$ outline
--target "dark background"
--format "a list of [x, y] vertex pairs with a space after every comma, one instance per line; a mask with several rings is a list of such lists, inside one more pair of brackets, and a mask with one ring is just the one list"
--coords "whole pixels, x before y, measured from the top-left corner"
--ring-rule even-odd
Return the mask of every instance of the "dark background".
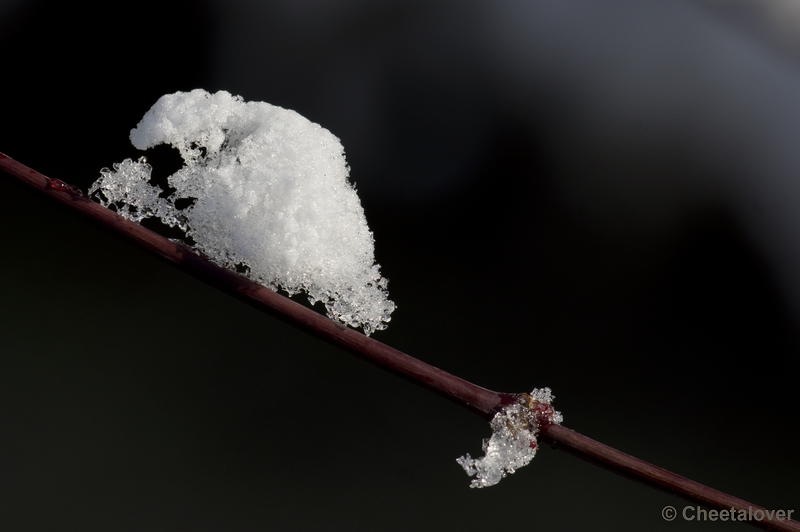
[[[107, 4], [32, 1], [0, 2], [0, 151], [54, 178], [88, 189], [103, 167], [138, 155], [127, 135], [161, 94], [200, 87], [292, 108], [341, 138], [376, 242], [376, 253], [398, 309], [378, 339], [487, 388], [517, 392], [550, 385], [570, 428], [673, 471], [764, 506], [800, 512], [798, 398], [800, 299], [800, 63], [800, 15], [790, 1], [736, 2], [550, 0], [546, 1], [142, 1]], [[660, 509], [685, 503], [550, 449], [498, 486], [476, 491], [454, 459], [467, 452], [477, 455], [489, 427], [471, 413], [269, 318], [177, 271], [10, 182], [0, 178], [0, 237], [4, 246], [0, 310], [0, 525], [4, 530], [227, 531], [252, 530], [699, 530], [746, 530], [742, 524], [663, 522]]]

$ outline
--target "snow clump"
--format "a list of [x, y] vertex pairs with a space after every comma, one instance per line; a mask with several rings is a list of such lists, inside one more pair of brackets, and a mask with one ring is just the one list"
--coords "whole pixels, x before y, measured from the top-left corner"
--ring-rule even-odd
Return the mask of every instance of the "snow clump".
[[143, 158], [115, 164], [113, 170], [105, 169], [89, 191], [104, 205], [137, 222], [154, 216], [169, 226], [178, 227], [194, 240], [194, 247], [219, 265], [246, 271], [248, 277], [275, 290], [280, 288], [291, 294], [305, 290], [311, 303], [324, 302], [329, 317], [353, 327], [362, 327], [366, 335], [385, 328], [396, 305], [388, 299], [387, 283], [374, 259], [374, 242], [355, 188], [348, 180], [349, 170], [339, 138], [293, 111], [261, 102], [248, 102], [223, 90], [213, 94], [200, 89], [161, 96], [129, 135], [134, 147], [142, 150], [167, 143], [178, 149], [186, 165], [168, 178], [171, 194], [149, 183], [152, 169]]
[[497, 484], [503, 478], [529, 463], [534, 458], [538, 446], [537, 439], [540, 427], [543, 423], [560, 424], [564, 417], [550, 406], [554, 397], [549, 388], [533, 389], [530, 395], [521, 393], [521, 401], [503, 408], [491, 421], [492, 437], [483, 440], [483, 450], [485, 454], [484, 458], [474, 459], [468, 454], [457, 459], [457, 463], [462, 466], [469, 476], [475, 476], [471, 483], [471, 488], [482, 488]]

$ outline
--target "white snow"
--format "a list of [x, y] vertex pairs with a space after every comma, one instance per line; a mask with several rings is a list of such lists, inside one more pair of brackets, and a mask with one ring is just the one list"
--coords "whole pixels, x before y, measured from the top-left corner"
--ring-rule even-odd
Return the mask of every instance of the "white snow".
[[[214, 94], [199, 89], [162, 96], [130, 133], [132, 144], [142, 150], [167, 142], [179, 150], [185, 165], [167, 179], [176, 192], [166, 197], [161, 189], [149, 183], [151, 168], [143, 158], [115, 164], [113, 170], [105, 169], [90, 190], [106, 207], [112, 206], [122, 215], [137, 222], [149, 217], [158, 217], [166, 224], [179, 227], [195, 241], [195, 248], [220, 265], [245, 268], [250, 278], [274, 289], [280, 288], [291, 294], [304, 290], [312, 303], [323, 301], [331, 318], [354, 327], [362, 327], [366, 335], [385, 328], [396, 305], [388, 299], [387, 284], [375, 262], [373, 237], [354, 187], [348, 180], [349, 172], [341, 143], [333, 134], [295, 112], [262, 102], [248, 102], [223, 90]], [[179, 210], [175, 204], [180, 199], [194, 200], [190, 206]]]
[[[540, 426], [540, 416], [544, 415], [548, 423], [559, 424], [563, 421], [563, 416], [549, 406], [554, 398], [549, 388], [534, 389], [528, 397], [522, 396], [527, 401], [509, 405], [495, 415], [491, 422], [492, 436], [488, 439], [484, 439], [483, 444], [484, 457], [474, 460], [468, 453], [456, 460], [470, 476], [475, 476], [469, 487], [480, 488], [495, 485], [503, 478], [529, 463], [534, 458], [538, 445], [537, 438]], [[536, 404], [545, 408], [536, 409]]]

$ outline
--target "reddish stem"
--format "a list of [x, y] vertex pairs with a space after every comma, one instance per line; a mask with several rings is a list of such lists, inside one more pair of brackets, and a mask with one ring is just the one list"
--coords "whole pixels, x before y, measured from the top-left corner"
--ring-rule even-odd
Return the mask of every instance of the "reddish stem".
[[[519, 395], [491, 391], [457, 377], [336, 322], [234, 272], [213, 263], [183, 245], [174, 242], [118, 215], [96, 203], [74, 186], [45, 176], [5, 155], [0, 152], [0, 170], [46, 195], [76, 213], [122, 236], [185, 271], [265, 312], [462, 405], [489, 420], [504, 406], [516, 401]], [[701, 505], [720, 510], [742, 510], [752, 512], [765, 509], [662, 469], [598, 442], [560, 425], [541, 423], [540, 438], [554, 447], [627, 477]], [[800, 525], [797, 521], [761, 520], [750, 519], [747, 523], [767, 530], [800, 532]]]
[[748, 517], [744, 522], [759, 528], [776, 531], [800, 531], [800, 523], [793, 520], [780, 520], [763, 518], [760, 522], [752, 515], [757, 511], [761, 511], [763, 516], [769, 515], [766, 509], [676, 474], [634, 457], [585, 436], [563, 426], [551, 424], [540, 428], [540, 438], [554, 447], [618, 474], [708, 508], [730, 511], [734, 509], [738, 517], [740, 511], [744, 511]]

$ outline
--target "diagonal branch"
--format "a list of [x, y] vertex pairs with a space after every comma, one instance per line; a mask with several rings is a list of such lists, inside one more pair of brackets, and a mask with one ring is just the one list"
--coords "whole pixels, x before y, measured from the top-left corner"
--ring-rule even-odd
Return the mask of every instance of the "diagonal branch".
[[[334, 321], [236, 273], [211, 262], [184, 245], [172, 241], [120, 216], [96, 203], [78, 189], [57, 179], [51, 179], [5, 155], [0, 152], [0, 171], [37, 190], [77, 214], [122, 236], [180, 269], [265, 312], [351, 353], [443, 396], [490, 420], [502, 407], [516, 402], [519, 394], [495, 392], [470, 383]], [[757, 518], [759, 511], [763, 516], [770, 515], [764, 508], [667, 471], [598, 442], [560, 425], [544, 423], [540, 429], [540, 437], [555, 448], [647, 485], [710, 508], [748, 516], [747, 523], [766, 530], [800, 532], [800, 523], [792, 520]]]

